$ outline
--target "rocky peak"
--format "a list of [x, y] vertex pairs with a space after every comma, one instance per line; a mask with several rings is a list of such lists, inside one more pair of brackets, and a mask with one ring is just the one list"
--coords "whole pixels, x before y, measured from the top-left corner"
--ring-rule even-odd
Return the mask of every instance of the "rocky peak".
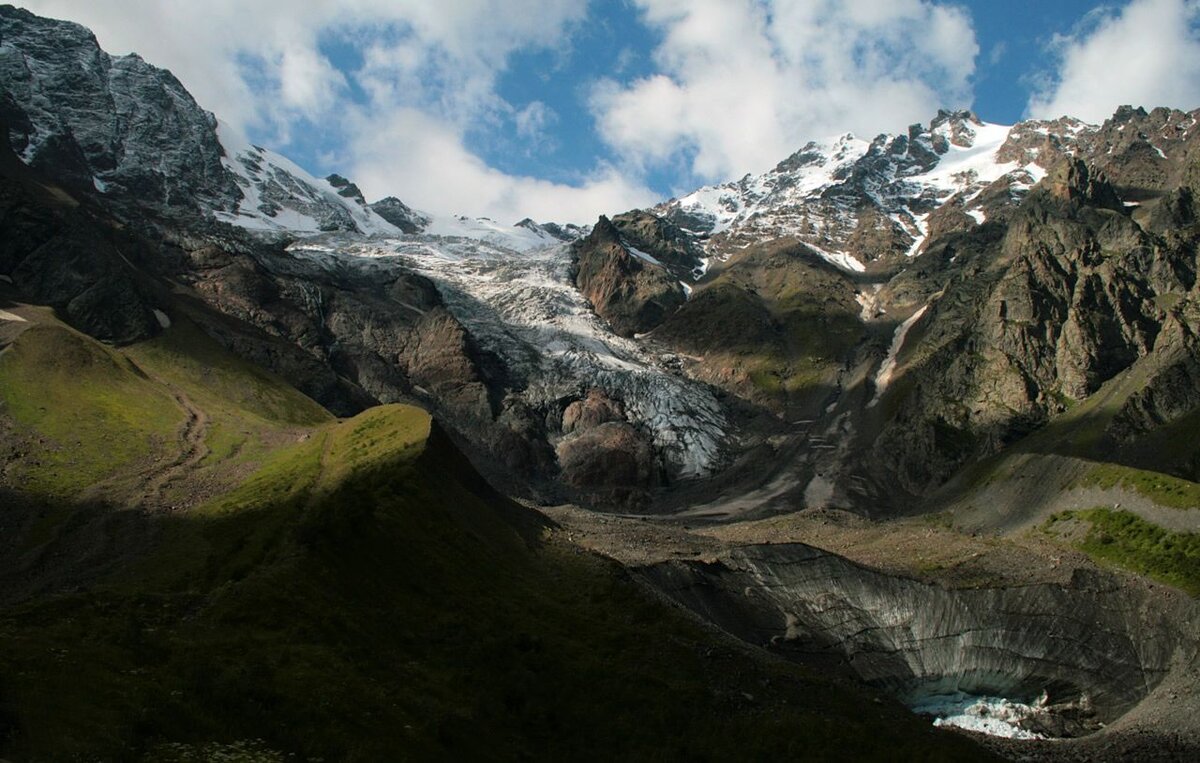
[[970, 148], [973, 144], [976, 132], [974, 128], [981, 127], [985, 125], [974, 112], [967, 110], [952, 111], [943, 109], [939, 109], [937, 116], [931, 122], [929, 128], [930, 133], [940, 137], [944, 137], [950, 144], [963, 148]]
[[575, 281], [577, 287], [600, 317], [607, 321], [616, 334], [627, 337], [650, 331], [687, 300], [686, 290], [659, 260], [626, 242], [620, 229], [607, 216], [601, 216], [588, 236], [576, 242], [574, 249]]
[[548, 236], [555, 240], [569, 243], [581, 237], [585, 232], [581, 227], [573, 224], [561, 225], [552, 222], [548, 223], [539, 223], [528, 217], [516, 223], [514, 227], [521, 228], [528, 230], [540, 236]]
[[350, 199], [365, 207], [366, 201], [358, 186], [341, 175], [335, 173], [327, 176], [326, 181], [335, 188], [340, 196]]
[[0, 88], [7, 92], [9, 142], [25, 162], [78, 189], [83, 184], [92, 190], [175, 209], [201, 204], [217, 210], [232, 210], [241, 196], [236, 183], [221, 167], [223, 151], [215, 133], [216, 119], [200, 107], [172, 74], [149, 65], [136, 55], [114, 57], [102, 52], [93, 34], [77, 24], [42, 18], [11, 6], [0, 6]]
[[[869, 142], [847, 134], [825, 142], [810, 142], [768, 173], [697, 191], [654, 208], [652, 212], [674, 224], [697, 241], [705, 255], [720, 261], [732, 256], [754, 241], [798, 239], [841, 269], [855, 272], [898, 267], [902, 257], [920, 253], [927, 236], [928, 216], [958, 194], [976, 225], [986, 217], [978, 199], [991, 184], [1007, 177], [1003, 191], [987, 194], [987, 208], [1014, 204], [1044, 173], [1043, 160], [1061, 158], [1061, 153], [1041, 157], [1037, 146], [1011, 147], [1003, 157], [1001, 150], [1010, 136], [1010, 127], [984, 123], [972, 111], [941, 111], [927, 124], [914, 124], [901, 134], [881, 134]], [[1037, 133], [1039, 145], [1046, 135]]]
[[1057, 164], [1042, 183], [1052, 196], [1068, 202], [1085, 203], [1093, 206], [1120, 211], [1124, 209], [1123, 204], [1102, 172], [1090, 167], [1086, 162], [1080, 159], [1067, 159]]
[[997, 160], [1004, 163], [1015, 163], [1026, 166], [1035, 165], [1044, 169], [1049, 169], [1065, 157], [1072, 155], [1080, 149], [1081, 142], [1086, 140], [1097, 128], [1067, 116], [1056, 120], [1029, 120], [1013, 126], [1003, 144], [997, 152]]
[[430, 218], [414, 210], [395, 197], [390, 196], [369, 205], [370, 209], [382, 218], [405, 233], [414, 234], [422, 232], [430, 222]]

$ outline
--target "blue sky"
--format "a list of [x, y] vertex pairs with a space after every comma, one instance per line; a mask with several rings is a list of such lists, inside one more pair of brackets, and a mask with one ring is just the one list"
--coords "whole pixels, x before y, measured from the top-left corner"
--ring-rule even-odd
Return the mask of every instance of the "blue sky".
[[357, 181], [370, 198], [391, 194], [433, 212], [583, 222], [770, 167], [807, 141], [848, 131], [869, 136], [930, 119], [939, 106], [973, 109], [988, 122], [1068, 114], [1099, 122], [1121, 103], [1200, 107], [1200, 0], [1122, 0], [1111, 2], [1003, 0], [441, 0], [209, 0], [203, 4], [156, 0], [27, 0], [30, 10], [87, 24], [111, 53], [135, 52], [177, 74], [202, 104], [258, 142], [287, 155], [319, 176], [336, 170]]

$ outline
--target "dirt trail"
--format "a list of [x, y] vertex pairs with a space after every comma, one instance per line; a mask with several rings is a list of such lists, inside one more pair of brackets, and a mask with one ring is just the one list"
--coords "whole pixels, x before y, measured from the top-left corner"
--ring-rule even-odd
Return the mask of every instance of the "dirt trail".
[[1105, 488], [1078, 484], [1096, 465], [1092, 462], [1064, 456], [1041, 454], [1019, 454], [1006, 463], [1007, 474], [1002, 478], [955, 497], [945, 507], [953, 513], [956, 523], [965, 530], [1014, 535], [1018, 535], [1043, 523], [1052, 514], [1066, 510], [1081, 510], [1099, 507], [1109, 507], [1130, 512], [1151, 523], [1175, 532], [1200, 532], [1200, 508], [1182, 509], [1163, 506], [1135, 490], [1121, 486]]
[[168, 505], [166, 490], [174, 482], [186, 476], [208, 456], [210, 451], [206, 443], [210, 419], [207, 413], [195, 405], [186, 394], [178, 392], [174, 394], [175, 401], [187, 414], [177, 437], [179, 452], [176, 458], [166, 466], [154, 468], [143, 476], [144, 481], [133, 497], [132, 503], [148, 508], [173, 509], [177, 507]]

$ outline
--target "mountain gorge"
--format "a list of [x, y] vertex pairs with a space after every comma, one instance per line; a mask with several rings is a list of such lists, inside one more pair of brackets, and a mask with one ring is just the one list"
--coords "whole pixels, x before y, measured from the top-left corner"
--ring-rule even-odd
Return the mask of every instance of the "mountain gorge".
[[[1200, 291], [1200, 112], [1123, 107], [1100, 126], [1065, 118], [998, 126], [949, 110], [897, 134], [810, 142], [771, 170], [642, 209], [615, 210], [588, 226], [422, 213], [419, 199], [369, 201], [348, 177], [317, 178], [206, 112], [171, 74], [135, 56], [109, 56], [86, 28], [0, 6], [0, 630], [0, 755], [17, 759], [211, 759], [223, 754], [339, 759], [573, 756], [715, 759], [736, 756], [1189, 760], [1200, 748], [1196, 593], [1200, 590]], [[903, 708], [946, 698], [1004, 697], [1027, 709], [1005, 729], [1036, 738], [1020, 742], [938, 731]]]

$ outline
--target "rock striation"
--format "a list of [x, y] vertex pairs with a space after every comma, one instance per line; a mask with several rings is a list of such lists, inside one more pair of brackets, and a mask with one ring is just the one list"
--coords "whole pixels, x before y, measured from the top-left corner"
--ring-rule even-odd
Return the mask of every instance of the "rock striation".
[[872, 571], [802, 543], [739, 547], [711, 562], [669, 561], [641, 569], [638, 573], [670, 598], [742, 639], [797, 658], [837, 656], [860, 679], [915, 704], [930, 696], [963, 693], [1032, 702], [1045, 694], [1045, 704], [1061, 709], [1057, 720], [1045, 720], [1039, 730], [1070, 737], [1095, 730], [1117, 718], [1145, 698], [1174, 666], [1196, 657], [1195, 606], [1190, 602], [1164, 604], [1163, 599], [1104, 574], [1078, 570], [1068, 586], [1046, 584], [1012, 588], [950, 590]]

